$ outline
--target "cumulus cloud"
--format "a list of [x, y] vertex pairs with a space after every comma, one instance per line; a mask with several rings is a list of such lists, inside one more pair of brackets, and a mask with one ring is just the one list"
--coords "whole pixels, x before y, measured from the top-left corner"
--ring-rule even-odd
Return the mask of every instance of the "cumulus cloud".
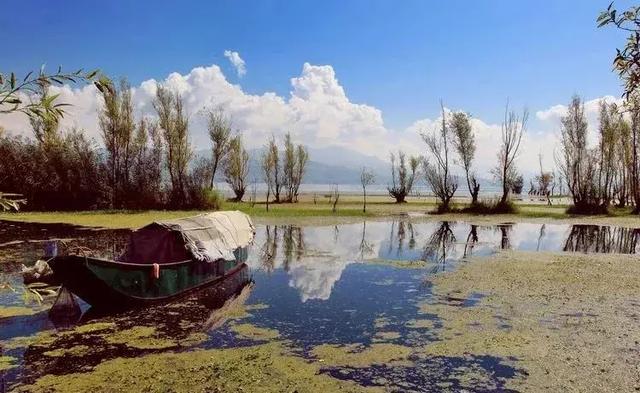
[[225, 50], [224, 55], [231, 63], [234, 67], [238, 76], [239, 77], [243, 77], [246, 73], [246, 65], [244, 60], [240, 57], [239, 53], [235, 51]]
[[[623, 99], [609, 95], [604, 95], [606, 96], [584, 101], [584, 111], [588, 126], [588, 143], [593, 146], [597, 141], [597, 132], [599, 108], [600, 102], [604, 101], [608, 103], [615, 103], [618, 105], [623, 105]], [[536, 118], [542, 122], [543, 122], [543, 126], [550, 127], [555, 126], [556, 129], [559, 129], [561, 118], [567, 114], [568, 106], [563, 104], [559, 104], [546, 109], [542, 110], [536, 112]]]
[[[418, 120], [405, 129], [395, 130], [385, 125], [382, 113], [378, 108], [365, 104], [352, 102], [342, 86], [332, 66], [304, 63], [300, 74], [290, 79], [291, 88], [289, 95], [284, 97], [272, 92], [260, 94], [248, 94], [238, 85], [229, 82], [218, 65], [194, 68], [187, 74], [171, 73], [163, 80], [147, 80], [132, 88], [135, 115], [139, 118], [143, 116], [155, 117], [152, 103], [159, 83], [180, 93], [190, 116], [191, 142], [199, 149], [205, 149], [209, 144], [202, 108], [222, 106], [232, 118], [234, 128], [241, 131], [249, 148], [261, 147], [269, 136], [282, 137], [285, 132], [291, 132], [294, 141], [319, 148], [336, 146], [388, 160], [389, 151], [401, 149], [410, 154], [424, 154], [425, 148], [419, 132], [432, 130], [439, 125], [439, 118], [426, 118]], [[536, 113], [535, 120], [524, 138], [518, 165], [525, 174], [537, 172], [539, 152], [544, 152], [546, 166], [551, 169], [560, 117], [566, 112], [566, 106], [556, 105]], [[62, 123], [63, 128], [76, 127], [84, 128], [88, 135], [100, 143], [97, 112], [101, 104], [101, 98], [93, 86], [75, 87], [52, 87], [52, 94], [60, 93], [60, 100], [72, 105]], [[476, 163], [478, 175], [489, 178], [489, 170], [494, 165], [500, 140], [500, 124], [489, 123], [475, 117], [472, 121], [478, 145]], [[21, 114], [4, 115], [0, 120], [3, 127], [13, 133], [31, 135], [28, 120]], [[598, 98], [585, 103], [591, 130], [595, 130]], [[228, 57], [233, 60], [235, 52], [230, 52]], [[616, 100], [607, 95], [606, 100]]]

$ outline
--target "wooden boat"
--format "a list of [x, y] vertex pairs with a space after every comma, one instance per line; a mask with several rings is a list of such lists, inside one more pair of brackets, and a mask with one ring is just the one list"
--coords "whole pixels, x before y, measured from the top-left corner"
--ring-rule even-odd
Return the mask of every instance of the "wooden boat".
[[133, 232], [125, 251], [118, 260], [109, 260], [81, 255], [58, 256], [49, 262], [57, 281], [76, 295], [94, 307], [103, 308], [126, 308], [171, 300], [208, 285], [212, 285], [243, 268], [248, 255], [248, 246], [253, 240], [255, 230], [249, 217], [242, 212], [217, 212], [171, 221], [155, 222]]

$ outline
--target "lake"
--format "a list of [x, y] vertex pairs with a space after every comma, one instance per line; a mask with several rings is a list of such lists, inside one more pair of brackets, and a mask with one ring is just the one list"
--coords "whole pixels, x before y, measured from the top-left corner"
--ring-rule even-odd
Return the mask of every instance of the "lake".
[[[285, 343], [293, 356], [310, 361], [322, 361], [319, 373], [341, 380], [352, 381], [362, 386], [395, 386], [400, 390], [431, 391], [444, 384], [454, 390], [463, 388], [473, 391], [503, 391], [506, 380], [523, 375], [517, 361], [508, 357], [482, 356], [449, 357], [441, 356], [409, 356], [403, 361], [387, 358], [379, 351], [400, 354], [407, 348], [418, 348], [433, 342], [442, 326], [438, 315], [421, 311], [421, 305], [443, 302], [461, 307], [472, 307], [487, 294], [475, 293], [465, 298], [443, 298], [432, 295], [430, 279], [441, 272], [454, 270], [473, 256], [488, 256], [504, 249], [546, 252], [609, 253], [635, 254], [640, 252], [640, 229], [587, 225], [509, 223], [489, 226], [473, 225], [463, 222], [441, 222], [414, 220], [407, 217], [384, 221], [373, 221], [327, 226], [260, 225], [244, 269], [218, 286], [200, 291], [178, 302], [144, 309], [106, 315], [79, 301], [83, 314], [74, 320], [52, 320], [46, 311], [56, 297], [45, 293], [41, 299], [21, 283], [20, 265], [33, 263], [41, 256], [44, 239], [61, 238], [61, 250], [71, 250], [83, 247], [98, 255], [112, 257], [122, 251], [130, 232], [126, 230], [91, 230], [67, 225], [0, 222], [0, 304], [4, 310], [0, 317], [0, 360], [0, 391], [36, 381], [43, 375], [61, 375], [88, 371], [105, 360], [171, 352], [188, 353], [197, 349], [241, 348], [275, 340]], [[463, 384], [466, 372], [484, 376], [471, 385]], [[364, 362], [354, 354], [363, 354], [381, 361]], [[349, 348], [347, 357], [335, 348]]]

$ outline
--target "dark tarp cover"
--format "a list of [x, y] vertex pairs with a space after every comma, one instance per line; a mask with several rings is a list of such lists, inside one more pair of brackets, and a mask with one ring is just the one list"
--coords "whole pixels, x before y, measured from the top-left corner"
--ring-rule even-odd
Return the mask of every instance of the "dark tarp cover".
[[197, 216], [167, 221], [154, 222], [133, 232], [131, 236], [125, 252], [119, 259], [124, 262], [146, 264], [179, 262], [191, 259], [210, 262], [221, 259], [230, 260], [235, 260], [233, 252], [235, 249], [248, 246], [253, 240], [255, 233], [255, 228], [249, 216], [239, 211], [227, 211], [202, 214]]

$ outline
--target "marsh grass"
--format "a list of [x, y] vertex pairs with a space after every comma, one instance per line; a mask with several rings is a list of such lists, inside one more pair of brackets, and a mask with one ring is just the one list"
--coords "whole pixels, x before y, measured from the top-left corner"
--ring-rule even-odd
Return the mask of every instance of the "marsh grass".
[[[328, 220], [353, 217], [359, 219], [394, 216], [409, 213], [437, 213], [437, 204], [433, 198], [429, 199], [412, 197], [407, 199], [407, 203], [397, 204], [387, 197], [381, 196], [367, 197], [367, 213], [362, 212], [362, 197], [353, 195], [341, 196], [336, 213], [332, 212], [332, 205], [327, 199], [319, 198], [314, 202], [313, 196], [303, 196], [299, 203], [270, 203], [268, 212], [264, 201], [252, 202], [224, 202], [224, 210], [239, 210], [263, 221], [286, 219], [306, 219], [319, 218]], [[118, 210], [100, 210], [96, 211], [62, 212], [0, 212], [0, 220], [46, 223], [63, 223], [91, 227], [114, 228], [136, 228], [157, 220], [167, 220], [196, 215], [207, 211], [203, 210], [156, 210], [140, 211]], [[522, 201], [511, 202], [509, 209], [498, 211], [494, 202], [485, 200], [473, 207], [466, 203], [457, 202], [452, 205], [447, 215], [460, 216], [462, 220], [467, 216], [511, 215], [515, 217], [560, 219], [583, 218], [586, 216], [567, 214], [567, 205], [557, 204], [550, 206]], [[595, 217], [631, 218], [632, 208], [610, 208], [608, 215], [599, 215]]]

